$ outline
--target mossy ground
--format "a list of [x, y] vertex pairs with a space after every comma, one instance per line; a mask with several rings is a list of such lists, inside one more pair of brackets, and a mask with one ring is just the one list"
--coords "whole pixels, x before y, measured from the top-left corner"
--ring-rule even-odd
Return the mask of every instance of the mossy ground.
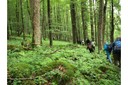
[[48, 40], [43, 40], [43, 45], [37, 48], [29, 50], [25, 50], [21, 45], [21, 41], [22, 41], [20, 37], [16, 37], [8, 41], [8, 65], [8, 85], [120, 85], [121, 83], [120, 79], [121, 77], [120, 68], [110, 63], [106, 60], [106, 56], [104, 52], [100, 54], [97, 53], [97, 51], [91, 54], [86, 48], [86, 46], [78, 45], [73, 45], [72, 43], [61, 41], [54, 41], [53, 43], [53, 47], [49, 47]]

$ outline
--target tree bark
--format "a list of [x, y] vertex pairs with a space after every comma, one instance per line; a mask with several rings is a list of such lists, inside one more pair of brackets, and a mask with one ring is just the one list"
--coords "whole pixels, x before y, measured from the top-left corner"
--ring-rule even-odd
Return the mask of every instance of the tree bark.
[[34, 1], [32, 0], [30, 0], [30, 8], [28, 10], [29, 15], [30, 15], [31, 26], [33, 29], [33, 14], [34, 10], [33, 12], [34, 8]]
[[86, 19], [85, 15], [86, 17], [87, 13], [86, 1], [82, 1], [84, 2], [81, 2], [81, 9], [82, 19], [83, 31], [84, 42], [86, 42], [86, 40], [88, 37], [88, 31], [87, 26]]
[[33, 47], [38, 46], [42, 45], [41, 44], [41, 37], [40, 39], [41, 35], [40, 24], [40, 0], [33, 0], [33, 21], [32, 19], [33, 23], [33, 37], [32, 44], [33, 42]]
[[90, 1], [90, 18], [91, 30], [91, 38], [93, 42], [94, 40], [94, 30], [93, 23], [93, 19], [92, 6], [92, 0], [88, 0]]
[[97, 6], [97, 4], [95, 0], [93, 0], [93, 5], [94, 3], [93, 7], [94, 5], [94, 18], [93, 16], [94, 20], [94, 24], [95, 34], [94, 32], [95, 36], [95, 40], [97, 46], [98, 42], [97, 34], [98, 36], [97, 31], [97, 9], [96, 11], [97, 7], [96, 4]]
[[[7, 7], [7, 40], [11, 39], [10, 38], [10, 32], [9, 31], [10, 25], [9, 21], [10, 23], [9, 16], [9, 7], [8, 5]], [[7, 3], [9, 6], [9, 1], [7, 1]]]
[[76, 17], [75, 6], [75, 2], [74, 4], [75, 0], [71, 0], [70, 6], [71, 14], [72, 27], [73, 40], [73, 44], [76, 44], [77, 42], [77, 36], [76, 23], [76, 19], [75, 15]]
[[[32, 16], [30, 15], [32, 15], [30, 11], [30, 5], [31, 1], [29, 4], [28, 0], [26, 0], [27, 7], [27, 11], [29, 16], [28, 18], [30, 19], [30, 23], [32, 26]], [[30, 28], [28, 24], [28, 32], [30, 36]], [[28, 23], [29, 25], [29, 22]], [[31, 26], [31, 28], [32, 28], [32, 27]]]
[[23, 40], [25, 40], [25, 29], [24, 24], [23, 11], [23, 5], [22, 7], [23, 3], [22, 0], [20, 0], [20, 6], [21, 12], [21, 16], [22, 28], [23, 36]]
[[110, 42], [112, 43], [114, 40], [114, 15], [113, 11], [114, 13], [113, 4], [113, 0], [111, 0], [112, 7], [111, 10], [112, 10], [111, 15], [111, 24], [110, 37]]
[[18, 10], [19, 2], [20, 1], [16, 0], [16, 15], [17, 25], [16, 23], [17, 29], [17, 36], [20, 36], [21, 35], [20, 32], [21, 31], [19, 23], [20, 23], [20, 22], [19, 18], [20, 20], [19, 15], [19, 10], [20, 12], [19, 8]]
[[[59, 3], [57, 6], [57, 23], [59, 24], [57, 28], [57, 30], [60, 30], [61, 29], [60, 25], [62, 21], [61, 20], [61, 13], [60, 15], [61, 12], [60, 7], [61, 7]], [[57, 32], [57, 40], [61, 39], [61, 34], [58, 34]]]
[[[76, 7], [76, 23], [77, 35], [77, 41], [79, 41], [81, 40], [80, 31], [81, 30], [80, 27], [80, 16], [79, 12], [82, 11], [78, 9], [80, 8]], [[78, 43], [79, 42], [77, 42], [77, 43]]]
[[105, 32], [106, 20], [106, 14], [107, 4], [107, 0], [105, 0], [104, 10], [103, 17], [103, 36], [102, 43], [106, 43], [105, 42], [104, 40], [106, 39], [104, 39], [105, 37]]
[[103, 34], [102, 36], [103, 23], [103, 0], [100, 0], [99, 5], [99, 18], [98, 31], [98, 52], [99, 54], [101, 49], [102, 51], [102, 40]]
[[51, 27], [51, 16], [50, 12], [51, 14], [50, 5], [50, 0], [47, 0], [48, 12], [48, 19], [49, 29], [49, 33], [50, 45], [51, 47], [53, 44], [52, 34]]
[[45, 21], [45, 0], [43, 0], [43, 12], [42, 25], [42, 37], [45, 41], [46, 36], [45, 35], [45, 29], [46, 31], [45, 26], [46, 22]]
[[69, 38], [71, 38], [70, 31], [71, 30], [67, 28], [69, 28], [69, 15], [70, 15], [68, 11], [68, 9], [66, 9], [66, 25], [68, 34], [67, 39], [68, 41], [72, 40]]

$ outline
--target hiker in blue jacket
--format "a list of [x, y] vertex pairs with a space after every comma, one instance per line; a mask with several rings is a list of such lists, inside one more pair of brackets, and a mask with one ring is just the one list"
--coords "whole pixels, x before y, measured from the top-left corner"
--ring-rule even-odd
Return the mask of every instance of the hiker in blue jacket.
[[115, 41], [113, 42], [112, 47], [113, 52], [114, 64], [117, 65], [118, 65], [119, 62], [119, 67], [121, 67], [121, 37], [117, 37]]
[[110, 43], [109, 45], [107, 41], [104, 45], [104, 49], [106, 53], [107, 57], [107, 59], [108, 59], [111, 64], [112, 62], [110, 55], [112, 50], [112, 45]]

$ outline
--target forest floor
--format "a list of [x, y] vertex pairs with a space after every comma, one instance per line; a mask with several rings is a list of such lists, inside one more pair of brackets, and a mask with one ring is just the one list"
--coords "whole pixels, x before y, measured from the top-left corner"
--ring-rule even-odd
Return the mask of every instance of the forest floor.
[[97, 53], [97, 49], [95, 53], [89, 53], [89, 52], [86, 48], [86, 46], [78, 45], [73, 45], [72, 43], [61, 41], [53, 41], [53, 47], [49, 47], [49, 43], [48, 40], [43, 41], [43, 45], [37, 48], [26, 50], [24, 48], [21, 44], [22, 38], [20, 37], [11, 37], [11, 38], [8, 42], [8, 50], [7, 57], [8, 65], [7, 63], [8, 71], [8, 85], [120, 85], [121, 83], [121, 73], [120, 68], [112, 64], [107, 61], [105, 53], [103, 52], [100, 54]]

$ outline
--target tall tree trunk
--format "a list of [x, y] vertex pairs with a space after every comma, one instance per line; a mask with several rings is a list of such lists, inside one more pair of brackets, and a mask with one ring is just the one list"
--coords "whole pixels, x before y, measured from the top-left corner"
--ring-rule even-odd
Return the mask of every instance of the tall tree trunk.
[[[61, 29], [60, 24], [62, 23], [61, 18], [61, 13], [60, 15], [61, 12], [60, 7], [61, 7], [59, 3], [57, 6], [57, 23], [59, 24], [57, 28], [58, 28], [59, 31]], [[60, 40], [61, 38], [61, 34], [57, 34], [57, 39]]]
[[50, 14], [51, 16], [50, 4], [50, 0], [47, 0], [48, 12], [48, 19], [49, 29], [49, 33], [50, 45], [51, 47], [53, 44], [52, 34], [51, 27], [51, 19]]
[[69, 13], [67, 8], [66, 11], [66, 25], [68, 34], [67, 39], [69, 42], [70, 40], [70, 33], [68, 27], [69, 29]]
[[[34, 12], [33, 14], [34, 10], [33, 12], [34, 8], [34, 1], [32, 0], [30, 0], [30, 4], [29, 5], [28, 3], [29, 10], [28, 8], [28, 12], [30, 17], [31, 24], [31, 28], [33, 28], [33, 16]], [[29, 0], [27, 0], [27, 1], [28, 1]], [[29, 6], [30, 5], [30, 7]]]
[[100, 0], [99, 5], [99, 18], [98, 31], [98, 52], [99, 54], [101, 49], [102, 51], [102, 40], [103, 34], [102, 36], [103, 23], [103, 0]]
[[19, 15], [19, 11], [20, 11], [18, 7], [19, 6], [19, 2], [20, 1], [16, 0], [16, 14], [17, 26], [16, 24], [17, 28], [17, 35], [20, 36], [20, 30], [21, 32], [20, 28], [20, 24], [19, 26], [20, 21], [19, 18], [20, 20]]
[[111, 0], [112, 7], [111, 10], [112, 8], [111, 17], [111, 24], [110, 37], [110, 42], [112, 43], [114, 40], [114, 15], [113, 11], [114, 13], [113, 4], [113, 0]]
[[34, 47], [36, 46], [40, 46], [41, 44], [41, 39], [40, 41], [41, 37], [40, 39], [41, 35], [40, 24], [40, 0], [33, 0], [33, 21], [32, 19], [33, 23], [33, 38], [32, 42]]
[[[28, 1], [30, 0], [26, 0], [26, 5], [27, 3], [26, 7], [27, 5], [27, 10], [29, 17], [28, 17], [30, 21], [31, 26], [32, 24], [32, 16], [30, 15], [32, 15], [30, 11], [30, 3]], [[30, 36], [30, 28], [28, 24], [28, 32]], [[29, 25], [29, 22], [28, 23]]]
[[88, 0], [90, 1], [90, 18], [91, 30], [91, 38], [93, 42], [94, 40], [94, 30], [93, 23], [93, 19], [92, 6], [92, 0]]
[[98, 42], [97, 34], [98, 36], [97, 31], [97, 12], [96, 8], [97, 10], [97, 5], [96, 0], [93, 0], [93, 5], [94, 3], [93, 7], [94, 6], [93, 10], [94, 8], [94, 18], [93, 16], [94, 20], [94, 22], [95, 34], [94, 32], [95, 36], [95, 41], [97, 46]]
[[[11, 35], [13, 35], [13, 29], [11, 28], [13, 28], [11, 23], [10, 23], [9, 24], [10, 34]], [[9, 22], [10, 22], [12, 21], [10, 17], [9, 20]]]
[[24, 41], [25, 39], [25, 29], [24, 24], [23, 11], [23, 5], [22, 7], [23, 3], [22, 0], [20, 0], [20, 2], [21, 14], [22, 26], [23, 38]]
[[106, 42], [104, 40], [105, 36], [105, 32], [106, 20], [106, 12], [107, 4], [107, 0], [105, 0], [104, 10], [103, 19], [103, 36], [102, 43]]
[[73, 40], [73, 44], [76, 44], [77, 42], [77, 36], [76, 23], [76, 19], [75, 15], [76, 17], [75, 6], [75, 0], [71, 0], [70, 6], [71, 14], [72, 27]]
[[30, 18], [30, 20], [32, 20], [32, 16], [31, 16], [29, 4], [28, 0], [27, 0], [26, 4], [27, 2], [27, 8], [28, 14]]
[[[8, 5], [7, 7], [7, 37], [8, 41], [10, 38], [9, 27], [10, 29], [10, 24], [9, 21], [10, 23], [9, 16], [9, 7]], [[9, 6], [9, 1], [7, 1], [7, 3]]]
[[81, 31], [80, 26], [80, 17], [78, 16], [80, 16], [79, 12], [82, 11], [77, 8], [79, 7], [76, 7], [76, 26], [77, 34], [76, 38], [77, 36], [77, 41], [80, 41], [81, 40], [80, 33], [80, 29]]
[[109, 25], [107, 21], [106, 33], [106, 40], [109, 41]]
[[98, 40], [97, 36], [98, 38], [97, 27], [97, 14], [98, 16], [97, 11], [97, 4], [96, 0], [93, 0], [93, 5], [94, 13], [93, 11], [94, 15], [94, 18], [93, 16], [94, 20], [94, 29], [95, 41], [96, 46], [98, 44]]
[[7, 38], [9, 41], [10, 37], [9, 28], [9, 20], [7, 23]]
[[45, 27], [46, 29], [45, 24], [46, 24], [45, 19], [45, 0], [43, 0], [43, 12], [42, 25], [42, 36], [45, 41], [46, 36], [45, 35], [45, 29], [46, 31]]
[[86, 21], [87, 9], [86, 5], [86, 1], [82, 1], [81, 4], [81, 9], [82, 19], [83, 31], [84, 42], [86, 42], [86, 40], [88, 37], [87, 25]]
[[10, 2], [11, 1], [7, 0], [7, 5], [8, 3], [7, 10], [7, 20], [8, 18], [7, 23], [7, 32], [8, 36], [7, 34], [7, 39], [10, 39], [10, 34], [11, 36], [13, 32], [12, 31], [12, 23], [11, 25], [12, 20], [10, 19], [12, 19], [10, 15], [11, 15], [11, 11], [9, 10], [10, 8], [9, 9]]

